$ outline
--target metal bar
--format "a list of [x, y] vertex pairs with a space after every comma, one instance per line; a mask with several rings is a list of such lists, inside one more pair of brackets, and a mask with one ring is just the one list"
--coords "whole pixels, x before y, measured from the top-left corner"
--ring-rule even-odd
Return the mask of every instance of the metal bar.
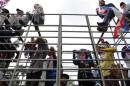
[[58, 52], [57, 65], [57, 71], [56, 84], [58, 86], [60, 86], [60, 82], [61, 72], [60, 73], [61, 69], [61, 65], [62, 53], [62, 25], [61, 27], [62, 23], [62, 15], [59, 15], [59, 23], [58, 36], [58, 45], [57, 49], [58, 47]]
[[[54, 38], [59, 41], [55, 43], [48, 43], [48, 45], [58, 45], [57, 50], [57, 57], [58, 55], [57, 62], [57, 68], [54, 68], [52, 69], [57, 71], [57, 77], [55, 81], [56, 81], [57, 86], [60, 86], [60, 80], [63, 80], [61, 79], [60, 78], [60, 71], [63, 70], [65, 71], [63, 72], [76, 72], [80, 69], [89, 69], [87, 68], [70, 68], [66, 66], [65, 65], [62, 69], [61, 66], [61, 64], [64, 63], [73, 63], [71, 62], [75, 59], [66, 59], [62, 58], [62, 55], [68, 54], [72, 54], [72, 51], [70, 49], [66, 50], [62, 50], [62, 47], [65, 46], [82, 45], [88, 45], [92, 46], [93, 49], [90, 52], [94, 53], [95, 57], [98, 57], [97, 50], [95, 48], [95, 39], [99, 39], [102, 35], [103, 37], [103, 32], [100, 37], [93, 37], [93, 34], [96, 33], [102, 33], [97, 31], [93, 31], [92, 32], [91, 27], [97, 27], [97, 25], [92, 25], [90, 24], [88, 16], [95, 16], [97, 15], [81, 14], [47, 14], [45, 15], [51, 15], [58, 16], [59, 18], [59, 24], [57, 25], [44, 25], [39, 24], [39, 26], [48, 27], [56, 27], [56, 29], [48, 31], [50, 30], [39, 30], [42, 32], [57, 32], [55, 33], [59, 35], [57, 36], [52, 36], [46, 35], [48, 36], [43, 36], [41, 37], [48, 38]], [[24, 38], [24, 43], [20, 43], [18, 44], [22, 45], [22, 49], [20, 50], [20, 54], [18, 59], [0, 59], [0, 61], [11, 61], [16, 64], [16, 68], [15, 65], [10, 65], [9, 68], [0, 68], [0, 70], [12, 71], [13, 73], [13, 74], [11, 78], [6, 80], [11, 82], [9, 82], [9, 86], [11, 86], [12, 82], [15, 81], [38, 81], [36, 80], [43, 82], [41, 81], [46, 81], [48, 80], [44, 79], [34, 79], [30, 80], [22, 79], [18, 80], [14, 79], [14, 78], [16, 71], [31, 70], [44, 70], [42, 71], [48, 70], [52, 70], [50, 67], [50, 69], [32, 68], [33, 69], [29, 68], [30, 69], [22, 68], [18, 67], [19, 64], [26, 64], [25, 60], [28, 60], [26, 59], [22, 59], [21, 54], [25, 52], [27, 52], [23, 50], [23, 45], [24, 45], [27, 38], [35, 37], [39, 37], [37, 36], [28, 36], [27, 34], [30, 32], [37, 32], [34, 30], [30, 30], [30, 28], [24, 32], [28, 32], [26, 34], [26, 36], [20, 36]], [[86, 22], [87, 20], [87, 25], [62, 25], [62, 16], [85, 16]], [[109, 61], [113, 60], [115, 61], [119, 61], [120, 64], [124, 59], [119, 58], [120, 57], [119, 54], [121, 51], [118, 50], [117, 53], [118, 58], [117, 59], [106, 59], [104, 60], [96, 58], [97, 59], [93, 59], [93, 61], [97, 61], [99, 65], [100, 63], [100, 61]], [[71, 31], [67, 30], [62, 30], [63, 27], [83, 27], [88, 28], [88, 31], [82, 30], [78, 29], [80, 30], [73, 31], [73, 28]], [[72, 36], [62, 36], [63, 32], [65, 33], [63, 34], [70, 33], [87, 33], [90, 35], [88, 36], [80, 36], [80, 35], [76, 37]], [[124, 39], [120, 38], [117, 42], [112, 43], [109, 45], [114, 45], [115, 47], [117, 46], [124, 45], [124, 43], [121, 44], [120, 42]], [[77, 44], [76, 42], [68, 43], [70, 42], [67, 42], [63, 43], [62, 40], [67, 39], [77, 39]], [[88, 42], [80, 43], [78, 40], [79, 39], [85, 39], [85, 40], [89, 39], [92, 41]], [[13, 52], [16, 50], [0, 50], [0, 52]], [[93, 80], [100, 80], [102, 81], [107, 80], [103, 78], [102, 73], [101, 74], [101, 78], [99, 79], [92, 79]], [[119, 80], [124, 81], [129, 79], [125, 79], [123, 78], [121, 79], [106, 79], [109, 80]], [[69, 81], [81, 81], [81, 79], [72, 79], [70, 80], [66, 80]], [[120, 67], [119, 70], [126, 70], [130, 69], [130, 68], [124, 68]], [[7, 36], [3, 36], [3, 37], [8, 37], [17, 38], [19, 37]], [[104, 37], [106, 39], [111, 39], [114, 37]], [[95, 70], [98, 69], [100, 70], [100, 72], [102, 71], [101, 68], [92, 68], [95, 69]], [[110, 33], [114, 34], [113, 33], [112, 29], [111, 31], [108, 32], [108, 31], [105, 33]], [[0, 43], [1, 44], [13, 44], [11, 43]], [[48, 61], [45, 59], [37, 59], [39, 60]], [[30, 24], [31, 25], [26, 25], [30, 27], [33, 26], [35, 26]], [[111, 28], [116, 26], [111, 26], [109, 24], [110, 29]], [[125, 37], [126, 40], [130, 38], [130, 37]], [[18, 77], [23, 77], [20, 75], [18, 75]], [[29, 59], [32, 60], [38, 60], [36, 59]], [[53, 80], [55, 79], [50, 79], [49, 81]], [[27, 65], [24, 67], [28, 67]], [[74, 76], [72, 75], [70, 74], [70, 76]], [[123, 73], [122, 76], [123, 77], [124, 77]], [[2, 36], [0, 36], [1, 39], [2, 37]], [[130, 44], [129, 41], [128, 44]], [[98, 43], [97, 43], [97, 44], [101, 45]], [[92, 80], [90, 79], [88, 79], [88, 80]], [[22, 86], [21, 83], [20, 86]], [[103, 69], [106, 70], [108, 69]], [[124, 34], [123, 36], [125, 36]], [[76, 74], [75, 76], [77, 76]]]
[[97, 43], [98, 46], [100, 42], [101, 37], [102, 38], [104, 34], [104, 32], [103, 32], [100, 37]]
[[[19, 63], [22, 53], [23, 52], [20, 52], [16, 65], [16, 67], [13, 72], [11, 80], [9, 83], [9, 86], [11, 86], [13, 82], [14, 77], [16, 72], [16, 68], [18, 67]], [[23, 50], [24, 49], [24, 45], [26, 41], [27, 35], [28, 37], [28, 32], [26, 34], [26, 38], [24, 39], [22, 48], [20, 49]], [[30, 30], [30, 25], [28, 28], [28, 31]], [[30, 24], [31, 26], [32, 21], [31, 19]], [[32, 19], [33, 19], [33, 18], [32, 17]]]
[[[88, 28], [89, 32], [92, 45], [93, 49], [95, 53], [94, 54], [96, 59], [98, 59], [98, 55], [95, 43], [93, 36], [94, 35], [90, 32], [92, 32], [91, 29], [91, 28], [88, 16], [84, 16], [86, 17], [87, 24], [89, 27]], [[101, 78], [103, 81], [103, 86], [105, 86], [105, 83], [104, 78], [102, 73], [102, 69], [100, 68], [99, 70], [101, 71], [99, 72], [101, 76]], [[98, 65], [100, 65], [100, 62], [98, 60]]]

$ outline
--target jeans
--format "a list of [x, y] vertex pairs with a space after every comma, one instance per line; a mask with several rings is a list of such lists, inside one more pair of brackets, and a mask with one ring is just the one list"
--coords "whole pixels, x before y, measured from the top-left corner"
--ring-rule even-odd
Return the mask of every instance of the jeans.
[[107, 15], [105, 16], [104, 17], [103, 23], [108, 24], [109, 24], [109, 23], [115, 15], [114, 14], [113, 10], [109, 9]]

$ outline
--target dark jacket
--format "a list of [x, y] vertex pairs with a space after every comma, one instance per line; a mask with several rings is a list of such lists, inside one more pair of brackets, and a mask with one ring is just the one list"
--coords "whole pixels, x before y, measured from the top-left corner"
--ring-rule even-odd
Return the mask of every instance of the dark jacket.
[[[73, 60], [74, 58], [73, 63], [76, 65], [78, 65], [78, 68], [90, 68], [94, 66], [94, 61], [93, 63], [92, 57], [89, 51], [89, 54], [86, 55], [86, 60], [85, 64], [81, 63], [79, 59], [78, 60], [79, 56], [78, 53], [73, 52]], [[83, 78], [82, 75], [82, 71], [88, 71], [88, 75], [89, 73], [90, 77], [93, 77], [91, 71], [91, 69], [88, 69], [84, 70], [78, 70], [78, 79], [82, 79]], [[76, 55], [77, 53], [77, 57]]]

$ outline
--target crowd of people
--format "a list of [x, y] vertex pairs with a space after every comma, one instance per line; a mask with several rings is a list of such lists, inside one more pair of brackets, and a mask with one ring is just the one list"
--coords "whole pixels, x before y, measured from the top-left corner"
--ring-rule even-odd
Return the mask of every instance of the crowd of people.
[[[10, 13], [8, 9], [4, 8], [3, 4], [0, 9], [0, 14], [1, 12], [0, 19], [0, 51], [1, 49], [0, 56], [0, 68], [8, 68], [12, 59], [19, 59], [20, 57], [20, 53], [17, 49], [18, 45], [11, 42], [11, 36], [18, 36], [18, 40], [22, 42], [24, 42], [23, 38], [21, 37], [25, 30], [21, 28], [24, 27], [28, 26], [28, 23], [31, 22], [34, 24], [35, 30], [39, 33], [39, 37], [36, 38], [32, 37], [31, 40], [24, 44], [24, 56], [28, 59], [30, 64], [26, 72], [26, 80], [25, 86], [39, 86], [39, 82], [41, 82], [37, 79], [46, 79], [42, 85], [43, 86], [56, 86], [57, 70], [57, 52], [55, 48], [51, 46], [49, 48], [48, 44], [47, 39], [41, 37], [41, 34], [39, 30], [39, 24], [44, 24], [44, 14], [43, 7], [39, 4], [35, 4], [32, 13], [26, 12], [26, 15], [24, 15], [24, 11], [20, 9], [16, 8], [16, 15], [12, 14], [10, 16]], [[77, 77], [78, 81], [78, 86], [103, 86], [105, 83], [105, 86], [130, 86], [130, 80], [126, 79], [130, 79], [130, 70], [125, 69], [122, 64], [118, 63], [115, 59], [114, 53], [117, 51], [116, 48], [112, 47], [111, 46], [108, 41], [106, 41], [102, 38], [100, 38], [100, 44], [97, 44], [96, 49], [98, 56], [99, 57], [93, 57], [91, 51], [86, 49], [72, 50], [73, 54], [73, 64], [78, 66], [78, 73]], [[114, 38], [118, 38], [119, 35], [125, 32], [128, 32], [130, 27], [130, 4], [125, 4], [127, 3], [121, 1], [120, 6], [123, 11], [123, 13], [113, 4], [112, 3], [106, 4], [104, 0], [99, 0], [99, 6], [96, 10], [97, 15], [102, 18], [103, 18], [103, 22], [97, 22], [98, 26], [97, 30], [101, 32], [106, 32], [110, 23], [111, 20], [116, 16], [118, 19], [117, 24], [115, 28], [114, 34]], [[129, 63], [130, 53], [130, 46], [126, 45], [122, 48], [121, 53], [121, 55], [125, 62], [128, 68], [129, 66], [130, 68], [130, 61]], [[68, 81], [66, 81], [70, 78], [68, 74], [65, 74], [63, 70], [59, 71], [61, 75], [60, 74], [61, 79], [68, 79], [66, 80], [61, 80], [60, 83], [61, 86], [68, 86]], [[0, 79], [3, 79], [6, 74], [6, 70], [0, 70]], [[8, 86], [8, 83], [4, 81], [0, 81], [0, 86]], [[108, 80], [111, 79], [121, 79], [124, 78], [125, 80]], [[104, 82], [100, 79], [104, 79], [105, 81]], [[9, 60], [2, 60], [4, 59], [11, 59]], [[118, 69], [120, 68], [124, 68], [122, 70]], [[63, 68], [62, 64], [61, 63], [61, 68]], [[112, 68], [116, 68], [116, 70], [114, 69], [109, 69]], [[32, 80], [30, 79], [34, 79], [34, 81]], [[10, 51], [12, 52], [7, 52]]]
[[[112, 3], [110, 3], [106, 4], [104, 0], [99, 0], [99, 8], [96, 9], [96, 11], [97, 15], [103, 19], [103, 22], [97, 22], [98, 26], [97, 30], [101, 32], [106, 32], [112, 19], [116, 16], [118, 20], [117, 21], [116, 26], [114, 31], [114, 35], [113, 38], [115, 39], [119, 37], [120, 36], [122, 36], [123, 39], [123, 33], [128, 32], [130, 27], [130, 4], [128, 4], [124, 2], [120, 2], [120, 8], [124, 11], [122, 12]], [[105, 41], [101, 39], [100, 38], [101, 44], [105, 45], [104, 44], [107, 46], [98, 46], [97, 49], [98, 53], [99, 51], [100, 58], [108, 60], [112, 59], [110, 60], [112, 61], [102, 61], [100, 67], [103, 68], [118, 68], [120, 66], [122, 68], [123, 68], [122, 64], [118, 64], [116, 61], [116, 65], [114, 59], [115, 59], [114, 56], [114, 52], [116, 52], [116, 48], [110, 46], [109, 42]], [[114, 79], [121, 78], [121, 71], [115, 70], [116, 71], [110, 70], [104, 70], [102, 71], [103, 75], [103, 78], [106, 79], [112, 79], [112, 78]], [[129, 51], [130, 53], [129, 48], [129, 47], [126, 43], [126, 46], [123, 47], [121, 51], [121, 54], [123, 58], [124, 59], [127, 66], [129, 68]], [[119, 81], [112, 81], [106, 80], [105, 82], [105, 86], [120, 86]], [[129, 70], [128, 71], [122, 70], [122, 72], [124, 76], [125, 79], [129, 79], [130, 78], [129, 75]], [[125, 83], [126, 86], [129, 86], [130, 84], [129, 80], [126, 80]], [[121, 80], [121, 84], [124, 86], [123, 82]]]
[[103, 18], [103, 22], [97, 22], [98, 26], [97, 30], [103, 32], [107, 31], [108, 27], [109, 24], [112, 19], [116, 16], [118, 19], [115, 29], [114, 33], [114, 37], [115, 39], [119, 37], [120, 33], [128, 32], [130, 27], [130, 15], [129, 17], [130, 11], [130, 4], [126, 4], [125, 2], [121, 2], [120, 4], [120, 8], [124, 11], [122, 12], [112, 3], [106, 4], [104, 0], [99, 0], [99, 8], [96, 9], [97, 15], [102, 18]]

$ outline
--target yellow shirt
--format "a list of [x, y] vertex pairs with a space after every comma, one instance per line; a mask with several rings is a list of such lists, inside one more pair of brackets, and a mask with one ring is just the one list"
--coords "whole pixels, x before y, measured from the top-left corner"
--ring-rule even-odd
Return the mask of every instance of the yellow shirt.
[[[114, 59], [114, 54], [113, 53], [117, 50], [114, 48], [105, 48], [104, 50], [105, 54], [104, 52], [103, 57], [104, 61], [101, 62], [101, 67], [102, 69], [106, 69], [111, 67], [112, 64], [116, 64], [113, 62], [115, 61], [111, 59]], [[109, 76], [110, 74], [110, 73], [109, 69], [107, 70], [102, 70], [103, 76]], [[108, 61], [107, 62], [107, 60], [108, 60]]]

